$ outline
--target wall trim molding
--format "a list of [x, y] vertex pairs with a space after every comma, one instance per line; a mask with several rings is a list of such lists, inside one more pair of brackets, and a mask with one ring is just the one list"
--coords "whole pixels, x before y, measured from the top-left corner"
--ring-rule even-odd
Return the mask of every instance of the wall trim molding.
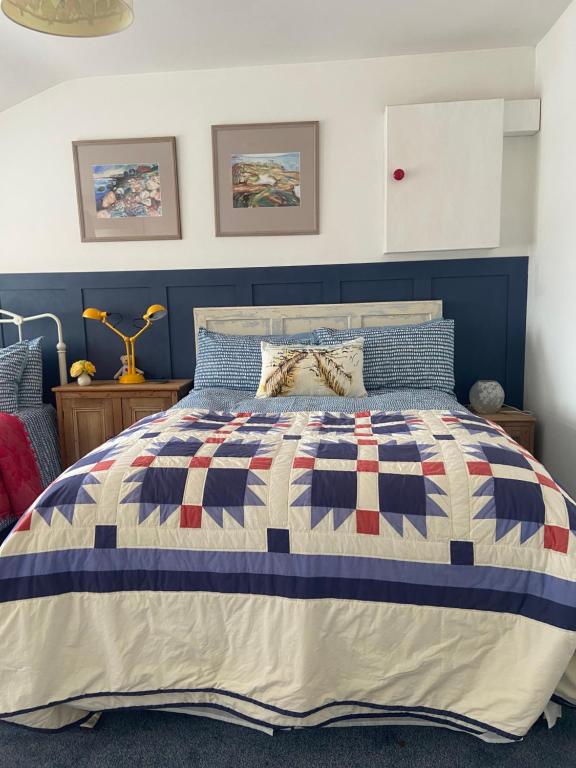
[[[120, 325], [130, 330], [133, 318], [141, 317], [150, 303], [164, 303], [169, 309], [168, 319], [156, 323], [151, 332], [143, 336], [137, 350], [138, 363], [150, 378], [191, 377], [194, 370], [194, 343], [193, 308], [204, 306], [237, 306], [443, 299], [445, 316], [456, 321], [456, 389], [459, 399], [466, 403], [469, 386], [478, 378], [495, 378], [503, 383], [509, 404], [522, 408], [523, 403], [528, 257], [494, 257], [488, 258], [267, 267], [101, 272], [13, 274], [0, 275], [0, 308], [21, 313], [53, 312], [62, 318], [70, 361], [85, 357], [96, 363], [98, 378], [108, 378], [118, 369], [121, 346], [109, 331], [98, 324], [80, 319], [84, 307], [93, 306], [124, 315]], [[57, 382], [58, 374], [51, 343], [45, 345], [46, 390]], [[13, 343], [12, 329], [0, 328], [3, 344]], [[52, 330], [48, 325], [37, 332], [51, 339]]]

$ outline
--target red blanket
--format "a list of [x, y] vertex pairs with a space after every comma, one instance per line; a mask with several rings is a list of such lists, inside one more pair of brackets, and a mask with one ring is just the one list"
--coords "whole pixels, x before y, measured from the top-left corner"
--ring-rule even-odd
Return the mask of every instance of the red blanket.
[[16, 416], [0, 413], [0, 525], [4, 520], [18, 517], [30, 506], [42, 490], [41, 478], [34, 453], [24, 426]]

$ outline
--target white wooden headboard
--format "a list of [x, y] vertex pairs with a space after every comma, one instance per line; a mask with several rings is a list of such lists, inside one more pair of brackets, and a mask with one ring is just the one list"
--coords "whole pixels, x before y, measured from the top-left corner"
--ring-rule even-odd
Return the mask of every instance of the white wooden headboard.
[[317, 328], [324, 327], [339, 329], [375, 326], [381, 326], [419, 323], [442, 317], [442, 300], [429, 300], [427, 301], [381, 302], [334, 304], [270, 306], [224, 307], [194, 308], [194, 317], [196, 340], [196, 348], [198, 343], [198, 329], [202, 327], [211, 330], [234, 335], [246, 335], [291, 334], [311, 331]]

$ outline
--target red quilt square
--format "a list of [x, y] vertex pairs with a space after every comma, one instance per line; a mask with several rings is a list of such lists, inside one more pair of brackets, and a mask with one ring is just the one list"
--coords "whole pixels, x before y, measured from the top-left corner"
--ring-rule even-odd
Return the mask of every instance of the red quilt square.
[[294, 460], [293, 464], [293, 468], [314, 469], [315, 465], [315, 461], [314, 457], [298, 456]]
[[220, 444], [225, 442], [226, 438], [222, 437], [210, 437], [205, 440], [206, 445], [207, 444]]
[[[99, 462], [92, 467], [91, 472], [107, 470], [112, 467], [116, 460], [105, 460]], [[149, 457], [152, 458], [154, 457]]]
[[370, 416], [370, 412], [369, 411], [366, 411], [362, 412], [357, 412], [355, 415], [356, 418], [365, 418]]
[[558, 491], [560, 490], [555, 482], [549, 477], [536, 472], [536, 476], [540, 484], [554, 489]]
[[488, 462], [478, 461], [474, 461], [472, 462], [467, 462], [468, 471], [470, 475], [481, 476], [492, 476], [491, 466]]
[[193, 456], [188, 467], [192, 468], [208, 468], [211, 466], [212, 456]]
[[379, 535], [379, 526], [380, 514], [378, 511], [364, 510], [356, 510], [356, 525], [357, 533], [375, 535]]
[[180, 517], [180, 528], [200, 528], [202, 520], [202, 507], [195, 505], [182, 505]]
[[32, 513], [30, 510], [21, 517], [17, 523], [14, 528], [14, 532], [25, 531], [30, 530]]
[[154, 461], [156, 457], [154, 456], [139, 456], [134, 459], [131, 466], [142, 467], [149, 467]]
[[253, 457], [250, 462], [249, 467], [251, 469], [260, 469], [267, 470], [271, 468], [272, 462], [272, 457]]
[[440, 461], [426, 461], [422, 463], [423, 476], [433, 476], [446, 475], [444, 463]]
[[359, 438], [357, 442], [359, 446], [360, 445], [377, 445], [377, 439]]
[[569, 530], [558, 526], [546, 525], [544, 527], [544, 548], [556, 551], [566, 554], [568, 550]]
[[246, 418], [244, 417], [249, 417], [253, 414], [250, 412], [240, 412], [236, 413], [236, 418], [241, 418], [239, 417]]
[[372, 460], [357, 460], [357, 472], [366, 472], [379, 473], [379, 462]]

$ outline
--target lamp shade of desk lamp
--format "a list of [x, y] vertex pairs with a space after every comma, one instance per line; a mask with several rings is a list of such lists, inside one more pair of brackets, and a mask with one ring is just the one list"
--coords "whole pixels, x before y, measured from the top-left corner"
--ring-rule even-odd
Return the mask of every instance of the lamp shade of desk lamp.
[[127, 364], [126, 362], [127, 372], [122, 375], [119, 380], [120, 384], [139, 384], [144, 382], [145, 378], [142, 374], [137, 372], [135, 360], [135, 341], [155, 322], [163, 318], [167, 315], [167, 309], [163, 306], [159, 304], [154, 304], [149, 307], [143, 317], [145, 324], [137, 333], [132, 336], [127, 336], [120, 331], [108, 321], [108, 313], [99, 309], [93, 308], [88, 308], [84, 310], [83, 315], [85, 319], [97, 320], [123, 339], [125, 345]]

